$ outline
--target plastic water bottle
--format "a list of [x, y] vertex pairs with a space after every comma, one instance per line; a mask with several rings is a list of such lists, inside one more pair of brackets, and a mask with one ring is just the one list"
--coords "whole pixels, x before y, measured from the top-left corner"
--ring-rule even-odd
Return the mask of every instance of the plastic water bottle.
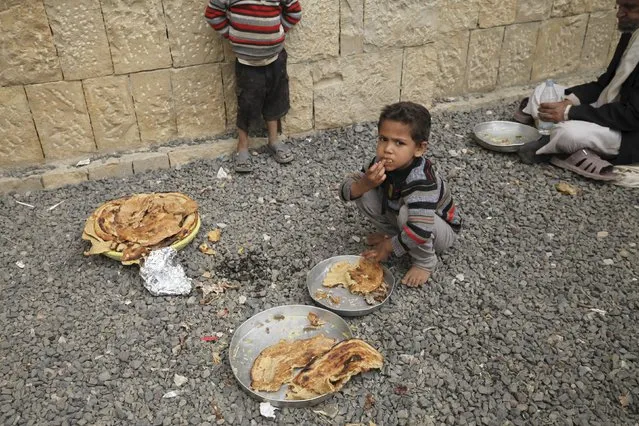
[[[561, 100], [555, 88], [554, 82], [551, 78], [545, 81], [545, 86], [542, 92], [540, 99], [540, 103], [547, 103], [558, 102]], [[540, 118], [538, 121], [538, 129], [540, 134], [544, 135], [548, 135], [553, 127], [555, 123], [543, 121]]]

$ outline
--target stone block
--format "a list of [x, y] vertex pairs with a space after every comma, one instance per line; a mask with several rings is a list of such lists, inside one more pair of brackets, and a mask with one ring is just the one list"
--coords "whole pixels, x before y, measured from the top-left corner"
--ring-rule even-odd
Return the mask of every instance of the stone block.
[[179, 0], [175, 1], [163, 1], [164, 12], [168, 31], [168, 36], [174, 68], [213, 62], [220, 62], [224, 59], [222, 42], [223, 38], [216, 33], [209, 25], [204, 18], [204, 12], [206, 3], [201, 0]]
[[553, 17], [562, 17], [576, 15], [586, 13], [590, 11], [592, 6], [592, 0], [554, 0], [551, 15]]
[[465, 88], [465, 78], [469, 37], [469, 31], [464, 31], [449, 35], [446, 40], [440, 40], [434, 43], [419, 47], [407, 48], [405, 50], [401, 96], [402, 100], [418, 102], [429, 106], [433, 100], [438, 97], [454, 95], [463, 92]]
[[476, 28], [479, 14], [480, 0], [432, 0], [425, 2], [421, 0], [406, 0], [399, 2], [393, 2], [378, 0], [365, 0], [364, 29], [364, 51], [373, 51], [389, 47], [417, 47], [444, 38], [450, 33], [457, 33], [463, 30]]
[[531, 78], [535, 82], [550, 76], [554, 76], [571, 73], [578, 68], [581, 57], [581, 50], [587, 26], [588, 14], [571, 17], [550, 19], [541, 23], [537, 43]]
[[605, 68], [609, 64], [608, 53], [610, 49], [613, 33], [616, 27], [616, 11], [614, 10], [599, 12], [594, 12], [590, 14], [580, 62], [580, 69], [587, 70], [597, 70]]
[[517, 0], [484, 0], [480, 2], [479, 21], [479, 27], [483, 28], [487, 28], [510, 24], [514, 22], [517, 14]]
[[223, 41], [224, 62], [229, 63], [235, 63], [236, 57], [229, 42], [225, 41]]
[[128, 76], [108, 76], [85, 80], [84, 85], [88, 110], [90, 115], [96, 142], [98, 149], [103, 152], [112, 152], [140, 146], [140, 134], [138, 129]]
[[24, 88], [20, 86], [0, 88], [0, 166], [38, 163], [43, 160], [43, 153], [33, 121]]
[[446, 34], [459, 32], [463, 30], [473, 29], [477, 28], [480, 10], [480, 0], [438, 0], [437, 15], [437, 33], [441, 36]]
[[[223, 85], [224, 101], [226, 121], [226, 129], [236, 129], [237, 101], [236, 86], [235, 71], [235, 67], [234, 63], [223, 63], [221, 67]], [[288, 65], [289, 69], [290, 65]]]
[[547, 19], [550, 15], [553, 4], [553, 0], [518, 0], [517, 4], [516, 21], [521, 22], [539, 21]]
[[30, 106], [45, 158], [49, 160], [85, 155], [96, 151], [96, 146], [94, 140], [81, 82], [61, 82], [33, 85], [25, 87]]
[[140, 133], [140, 138], [143, 145], [171, 141], [177, 138], [177, 127], [176, 116], [172, 98], [171, 75], [169, 70], [154, 71], [131, 74], [130, 78], [138, 126]]
[[102, 10], [109, 40], [115, 74], [122, 74], [170, 67], [172, 63], [164, 18], [162, 12], [163, 8], [160, 0], [148, 0], [144, 1], [132, 0], [101, 0]]
[[113, 65], [100, 5], [99, 0], [45, 0], [46, 9], [65, 80], [76, 80], [113, 74]]
[[129, 155], [125, 156], [127, 160], [131, 160], [134, 174], [138, 174], [153, 170], [166, 169], [170, 168], [169, 158], [167, 153], [159, 152], [150, 152], [146, 153], [142, 153]]
[[326, 0], [322, 1], [302, 1], [302, 19], [292, 30], [287, 33], [286, 50], [290, 54], [289, 61], [293, 63], [307, 61], [314, 61], [339, 56], [340, 13], [339, 8], [340, 0]]
[[611, 10], [615, 8], [615, 2], [611, 0], [591, 0], [591, 11]]
[[468, 53], [467, 78], [467, 87], [469, 91], [489, 91], [495, 88], [497, 81], [499, 66], [499, 60], [504, 32], [504, 27], [496, 27], [494, 28], [471, 31]]
[[48, 21], [42, 1], [31, 0], [27, 1], [3, 0], [0, 4], [0, 86], [48, 82], [62, 79], [60, 66]]
[[285, 133], [290, 134], [305, 132], [313, 129], [313, 80], [311, 72], [311, 66], [307, 64], [291, 64], [288, 68], [291, 109], [284, 119], [283, 124]]
[[400, 2], [381, 0], [364, 0], [364, 8], [365, 50], [372, 51], [386, 47], [418, 46], [433, 41], [436, 35], [440, 16], [446, 14], [435, 1], [424, 2], [423, 0], [404, 0]]
[[509, 86], [527, 83], [529, 81], [534, 57], [539, 26], [539, 22], [533, 22], [529, 23], [516, 24], [506, 27], [504, 37], [500, 60], [499, 77], [499, 86]]
[[237, 144], [236, 140], [227, 139], [206, 144], [192, 145], [178, 148], [168, 153], [170, 165], [173, 168], [180, 167], [191, 162], [203, 159], [214, 159], [234, 152]]
[[129, 160], [121, 159], [117, 159], [100, 160], [89, 165], [86, 168], [89, 180], [98, 180], [102, 179], [129, 176], [133, 174], [132, 162]]
[[356, 55], [315, 63], [312, 71], [314, 88], [315, 129], [322, 129], [339, 127], [358, 122], [373, 120], [377, 118], [382, 107], [388, 104], [399, 100], [402, 62], [402, 52], [390, 50], [362, 55]]
[[42, 176], [42, 181], [44, 188], [56, 188], [68, 185], [77, 184], [88, 180], [88, 172], [85, 167], [81, 169], [75, 168], [65, 168], [44, 173]]
[[207, 64], [178, 69], [173, 69], [171, 77], [177, 121], [178, 138], [193, 138], [206, 137], [224, 132], [226, 127], [225, 118], [224, 93], [222, 81], [221, 64]]
[[0, 177], [0, 194], [8, 194], [13, 192], [20, 193], [25, 193], [23, 192], [38, 190], [43, 188], [41, 176], [37, 175], [33, 175], [31, 176], [23, 177], [19, 178], [15, 177]]
[[355, 54], [362, 53], [364, 49], [364, 0], [340, 0], [340, 52], [341, 56], [345, 56]]

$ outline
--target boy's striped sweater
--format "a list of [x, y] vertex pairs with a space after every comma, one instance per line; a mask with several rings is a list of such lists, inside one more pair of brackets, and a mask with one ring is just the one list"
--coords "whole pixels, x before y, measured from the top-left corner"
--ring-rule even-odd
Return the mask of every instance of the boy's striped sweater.
[[[393, 251], [396, 256], [401, 256], [419, 246], [424, 251], [429, 253], [429, 258], [424, 260], [425, 266], [431, 269], [436, 265], [437, 259], [433, 246], [433, 231], [435, 214], [447, 222], [455, 232], [460, 230], [462, 223], [462, 219], [454, 201], [449, 186], [436, 171], [429, 159], [421, 157], [415, 159], [409, 168], [388, 173], [386, 179], [383, 184], [374, 189], [382, 193], [382, 212], [389, 210], [397, 215], [404, 204], [407, 208], [407, 222], [391, 240], [393, 247]], [[343, 201], [351, 201], [350, 189], [353, 183], [363, 177], [365, 173], [365, 169], [355, 175], [347, 177], [340, 190], [340, 195]], [[366, 168], [370, 168], [378, 159], [374, 158]]]
[[301, 6], [298, 0], [210, 0], [205, 12], [206, 21], [218, 32], [230, 41], [233, 50], [238, 59], [248, 61], [260, 61], [275, 58], [284, 47], [285, 33], [301, 20]]

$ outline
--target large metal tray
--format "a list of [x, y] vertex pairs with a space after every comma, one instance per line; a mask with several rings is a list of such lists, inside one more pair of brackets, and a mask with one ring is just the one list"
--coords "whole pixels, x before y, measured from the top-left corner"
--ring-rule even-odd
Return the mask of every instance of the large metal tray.
[[[319, 334], [324, 334], [339, 341], [352, 338], [351, 330], [345, 321], [337, 315], [329, 311], [314, 306], [300, 305], [285, 305], [265, 310], [253, 316], [246, 321], [234, 332], [229, 349], [229, 359], [232, 370], [242, 389], [255, 399], [268, 402], [277, 407], [308, 407], [321, 402], [333, 394], [327, 394], [316, 398], [304, 400], [286, 400], [285, 396], [288, 386], [284, 384], [278, 392], [264, 392], [251, 389], [250, 371], [255, 360], [262, 350], [277, 343], [281, 340], [304, 339], [313, 337]], [[317, 328], [309, 328], [309, 322], [307, 318], [309, 311], [314, 313], [326, 324]]]
[[[340, 315], [349, 317], [365, 315], [378, 309], [389, 300], [395, 286], [395, 278], [389, 269], [383, 266], [384, 280], [389, 289], [387, 297], [383, 301], [373, 305], [369, 305], [365, 300], [363, 296], [351, 293], [348, 289], [341, 287], [327, 288], [322, 285], [324, 279], [327, 273], [334, 264], [338, 262], [348, 261], [353, 264], [357, 264], [362, 256], [350, 255], [343, 255], [329, 258], [315, 265], [307, 274], [307, 287], [310, 295], [314, 302]], [[340, 298], [340, 304], [333, 304], [328, 298], [316, 298], [316, 291], [321, 290], [336, 297]]]
[[523, 144], [534, 141], [541, 137], [537, 129], [517, 122], [503, 121], [490, 121], [478, 124], [473, 128], [474, 135], [479, 145], [490, 150], [501, 152], [517, 152]]

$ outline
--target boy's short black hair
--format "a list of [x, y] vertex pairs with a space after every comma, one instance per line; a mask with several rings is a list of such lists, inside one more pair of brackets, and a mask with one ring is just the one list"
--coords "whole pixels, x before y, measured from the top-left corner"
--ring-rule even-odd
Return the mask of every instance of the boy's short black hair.
[[430, 135], [431, 123], [431, 117], [429, 112], [425, 106], [412, 102], [405, 101], [387, 105], [382, 110], [378, 122], [378, 131], [383, 121], [388, 120], [397, 121], [409, 125], [411, 129], [411, 137], [415, 142], [420, 143], [428, 140]]

